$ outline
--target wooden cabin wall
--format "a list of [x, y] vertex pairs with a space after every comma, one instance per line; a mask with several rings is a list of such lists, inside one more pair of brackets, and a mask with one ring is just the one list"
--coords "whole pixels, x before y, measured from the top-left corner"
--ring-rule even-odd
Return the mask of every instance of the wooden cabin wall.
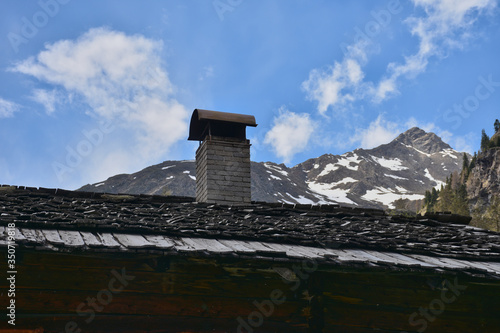
[[[302, 280], [297, 274], [282, 278], [302, 263], [249, 259], [217, 259], [202, 257], [165, 256], [158, 254], [124, 253], [71, 254], [18, 249], [16, 301], [17, 305], [17, 329], [43, 328], [45, 332], [113, 332], [236, 332], [239, 325], [238, 317], [247, 322], [249, 314], [256, 321], [261, 314], [263, 324], [249, 327], [255, 332], [372, 332], [374, 328], [379, 332], [417, 332], [422, 326], [409, 324], [409, 317], [421, 307], [429, 307], [430, 302], [441, 297], [442, 281], [457, 281], [468, 288], [453, 302], [446, 305], [445, 311], [428, 324], [424, 332], [496, 332], [500, 326], [500, 282], [471, 277], [464, 274], [455, 275], [425, 274], [421, 272], [401, 272], [354, 268], [317, 267]], [[114, 277], [112, 270], [120, 271], [125, 268], [126, 274], [134, 277], [122, 292], [113, 294], [113, 299], [88, 323], [89, 315], [79, 316], [75, 309], [89, 297], [95, 298], [99, 291], [108, 288], [109, 281]], [[275, 290], [281, 291], [287, 302], [274, 306], [269, 317], [263, 315], [255, 304], [268, 305]], [[10, 328], [5, 320], [0, 322], [0, 332]], [[64, 330], [68, 322], [76, 323], [76, 327], [70, 325], [70, 330]], [[0, 284], [3, 291], [8, 287], [4, 279]], [[279, 269], [288, 269], [278, 274]], [[5, 301], [2, 296], [2, 309]]]
[[[307, 309], [310, 303], [298, 293], [293, 292], [280, 276], [271, 269], [272, 261], [263, 265], [253, 260], [229, 259], [222, 264], [213, 259], [126, 253], [122, 254], [111, 253], [107, 254], [82, 255], [48, 252], [22, 251], [18, 250], [16, 303], [18, 328], [31, 328], [42, 327], [45, 332], [65, 332], [66, 323], [75, 322], [78, 326], [68, 331], [98, 332], [235, 332], [239, 326], [238, 317], [248, 321], [248, 316], [258, 310], [254, 302], [268, 304], [272, 290], [282, 290], [287, 302], [274, 307], [270, 317], [262, 316], [264, 322], [256, 328], [256, 332], [267, 331], [307, 332]], [[112, 269], [120, 272], [124, 267], [127, 275], [135, 276], [123, 291], [113, 295], [112, 301], [88, 323], [84, 320], [90, 319], [90, 315], [77, 316], [76, 308], [89, 297], [95, 298], [99, 291], [108, 288], [109, 281], [113, 278]], [[0, 324], [0, 330], [11, 328], [3, 320]], [[5, 279], [0, 286], [5, 291], [6, 284]], [[253, 319], [259, 321], [259, 316], [254, 314]], [[86, 305], [82, 310], [90, 310]]]
[[[371, 332], [375, 329], [380, 332], [424, 332], [428, 333], [459, 332], [500, 332], [500, 282], [475, 278], [464, 274], [452, 275], [448, 274], [394, 273], [360, 270], [346, 270], [342, 272], [337, 270], [331, 273], [323, 272], [323, 301], [325, 312], [325, 332]], [[458, 284], [458, 296], [454, 295], [445, 281], [449, 281], [453, 287]], [[421, 308], [429, 311], [420, 313]]]

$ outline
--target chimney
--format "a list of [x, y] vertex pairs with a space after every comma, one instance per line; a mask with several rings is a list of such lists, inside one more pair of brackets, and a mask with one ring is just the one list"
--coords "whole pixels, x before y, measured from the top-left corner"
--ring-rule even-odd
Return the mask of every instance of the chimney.
[[188, 140], [200, 141], [200, 145], [196, 152], [196, 201], [201, 202], [224, 204], [246, 204], [251, 202], [250, 141], [246, 139], [246, 126], [256, 127], [255, 116], [198, 109], [195, 109], [192, 115]]

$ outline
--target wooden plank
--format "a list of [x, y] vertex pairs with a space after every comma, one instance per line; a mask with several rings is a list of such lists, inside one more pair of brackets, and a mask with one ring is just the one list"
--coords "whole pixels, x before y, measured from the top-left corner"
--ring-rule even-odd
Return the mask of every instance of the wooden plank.
[[21, 233], [20, 229], [16, 227], [15, 230], [15, 235], [16, 243], [17, 241], [22, 242], [26, 241], [26, 237]]
[[435, 257], [428, 256], [416, 254], [408, 254], [407, 256], [417, 260], [419, 260], [435, 267], [443, 268], [443, 263], [441, 262]]
[[267, 243], [267, 242], [261, 244], [265, 245], [265, 246], [277, 251], [278, 252], [284, 253], [289, 257], [294, 258], [303, 259], [306, 257], [302, 254], [297, 252], [292, 249], [292, 246], [283, 244], [271, 243]]
[[394, 263], [394, 258], [391, 262], [388, 256], [379, 257], [375, 255], [378, 253], [375, 251], [368, 251], [356, 249], [351, 249], [350, 248], [349, 253], [359, 258], [362, 258], [370, 262], [376, 263], [380, 261], [385, 262]]
[[[351, 327], [356, 328], [370, 328], [375, 331], [380, 332], [389, 332], [400, 331], [411, 332], [424, 331], [423, 326], [420, 322], [425, 322], [425, 333], [478, 332], [496, 332], [500, 323], [500, 319], [491, 316], [490, 314], [484, 314], [476, 310], [470, 314], [453, 312], [452, 308], [455, 303], [447, 305], [445, 311], [437, 315], [433, 315], [429, 310], [427, 318], [432, 318], [432, 321], [426, 320], [424, 316], [419, 313], [419, 308], [409, 309], [405, 310], [394, 307], [378, 306], [368, 306], [337, 304], [328, 304], [325, 312], [333, 314], [330, 316], [325, 316], [325, 331], [330, 332], [336, 331], [351, 332]], [[414, 327], [411, 325], [410, 316], [415, 313]], [[422, 306], [428, 306], [432, 299]], [[419, 325], [415, 322], [419, 319]], [[461, 302], [459, 298], [457, 302]]]
[[322, 248], [314, 248], [314, 252], [315, 251], [320, 255], [326, 258], [338, 258], [339, 255], [341, 250], [336, 249]]
[[500, 263], [492, 262], [480, 262], [484, 265], [488, 267], [498, 275], [500, 275]]
[[[454, 261], [447, 260], [447, 258], [435, 257], [432, 258], [433, 262], [437, 262], [439, 263], [441, 268], [449, 269], [453, 270], [457, 270], [461, 268], [466, 267], [462, 263], [458, 263]], [[414, 257], [418, 259], [417, 255], [416, 257], [415, 255]]]
[[[356, 289], [349, 290], [349, 285], [360, 286], [356, 288], [370, 288], [374, 289], [381, 288], [390, 289], [394, 288], [402, 290], [414, 291], [420, 294], [420, 290], [428, 290], [430, 282], [434, 284], [445, 280], [454, 281], [457, 275], [461, 284], [478, 284], [482, 285], [487, 284], [489, 289], [478, 289], [474, 291], [478, 296], [474, 297], [480, 302], [484, 302], [484, 300], [490, 298], [491, 293], [500, 295], [500, 281], [469, 276], [470, 275], [450, 273], [427, 271], [420, 272], [416, 271], [399, 271], [387, 272], [386, 270], [358, 269], [353, 269], [345, 271], [337, 271], [329, 272], [320, 271], [319, 274], [327, 274], [333, 278], [325, 278], [325, 291], [337, 292], [340, 290], [346, 290], [348, 296], [350, 291], [353, 295], [357, 293]], [[471, 289], [466, 289], [468, 294]], [[375, 302], [381, 303], [380, 299]], [[395, 291], [396, 294], [400, 292]]]
[[374, 258], [373, 260], [378, 263], [385, 263], [394, 265], [397, 264], [397, 260], [393, 257], [387, 255], [383, 252], [369, 250], [365, 250], [363, 251]]
[[310, 258], [315, 259], [323, 258], [324, 257], [322, 253], [324, 253], [320, 248], [304, 246], [298, 245], [299, 246], [294, 246], [294, 249], [304, 254]]
[[278, 255], [282, 256], [286, 255], [286, 251], [280, 248], [280, 249], [269, 247], [271, 246], [268, 245], [272, 243], [263, 243], [255, 241], [246, 241], [245, 240], [244, 245], [254, 250], [259, 253], [265, 254]]
[[90, 232], [86, 232], [80, 231], [82, 238], [87, 246], [92, 247], [101, 247], [105, 246], [97, 236]]
[[[245, 298], [237, 297], [225, 297], [217, 296], [145, 294], [122, 292], [113, 295], [112, 301], [102, 308], [101, 314], [126, 314], [134, 316], [139, 315], [148, 315], [155, 316], [159, 315], [184, 317], [187, 321], [190, 317], [219, 318], [230, 318], [234, 320], [239, 316], [249, 314], [257, 310], [253, 301], [262, 301], [249, 295]], [[88, 291], [41, 290], [33, 289], [24, 289], [22, 293], [16, 294], [16, 302], [23, 305], [17, 310], [24, 315], [49, 313], [62, 314], [74, 314], [76, 308], [90, 296]], [[270, 318], [285, 321], [289, 319], [296, 320], [302, 316], [303, 308], [307, 305], [307, 301], [297, 301], [289, 300], [277, 306], [276, 305]], [[100, 291], [96, 290], [96, 294]]]
[[113, 236], [112, 234], [108, 233], [98, 233], [97, 235], [100, 239], [102, 243], [105, 247], [112, 248], [124, 248]]
[[384, 252], [385, 255], [394, 258], [396, 263], [403, 265], [411, 266], [424, 267], [431, 267], [436, 268], [433, 265], [414, 257], [409, 255], [405, 255], [397, 253], [389, 252]]
[[369, 261], [368, 258], [361, 256], [359, 256], [359, 257], [355, 255], [355, 252], [351, 252], [351, 250], [347, 249], [343, 250], [337, 250], [336, 253], [338, 254], [338, 258], [340, 261], [344, 261], [348, 262], [350, 261], [361, 262], [365, 262]]
[[238, 253], [251, 254], [256, 253], [256, 250], [248, 247], [244, 245], [246, 244], [242, 241], [232, 240], [219, 240], [219, 242], [226, 246], [230, 248], [235, 252]]
[[[332, 282], [326, 283], [323, 294], [325, 304], [335, 303], [336, 304], [352, 304], [377, 307], [388, 306], [396, 307], [402, 309], [412, 309], [422, 307], [427, 305], [434, 299], [440, 299], [442, 294], [444, 280], [435, 280], [437, 288], [433, 289], [429, 286], [415, 286], [411, 277], [407, 281], [407, 287], [399, 287], [395, 288], [391, 286], [392, 279], [388, 278], [386, 283], [381, 285], [364, 285], [345, 282], [343, 284]], [[462, 280], [458, 280], [459, 285], [467, 286], [467, 290], [459, 295], [460, 302], [453, 305], [448, 308], [450, 310], [464, 313], [464, 314], [475, 311], [484, 311], [488, 308], [496, 309], [500, 310], [498, 303], [487, 294], [494, 294], [499, 292], [500, 288], [476, 288]], [[447, 279], [453, 285], [454, 279]], [[446, 295], [451, 297], [449, 291], [445, 291]], [[495, 311], [491, 311], [491, 316], [494, 316]]]
[[42, 243], [42, 244], [46, 241], [45, 237], [39, 230], [35, 229], [20, 229], [22, 233], [28, 241], [28, 242], [33, 243]]
[[162, 249], [172, 249], [175, 245], [174, 241], [170, 238], [166, 236], [160, 235], [144, 235], [147, 241], [154, 245], [156, 247]]
[[[41, 328], [27, 329], [23, 329], [19, 328], [14, 330], [12, 328], [4, 329], [3, 330], [2, 325], [0, 325], [0, 333], [43, 333], [45, 329]], [[25, 327], [29, 327], [31, 326], [27, 326]], [[23, 325], [21, 326], [26, 326], [24, 325]], [[35, 326], [31, 325], [32, 326], [34, 327]], [[36, 326], [41, 326], [39, 325], [38, 325]]]
[[204, 249], [198, 249], [189, 244], [188, 244], [184, 242], [184, 238], [180, 238], [176, 239], [173, 239], [173, 240], [175, 244], [175, 250], [182, 252], [191, 252], [204, 251]]
[[82, 237], [78, 231], [59, 230], [58, 232], [60, 237], [66, 246], [73, 247], [82, 247], [86, 244], [85, 243]]
[[8, 244], [7, 236], [5, 227], [1, 226], [0, 227], [0, 245], [3, 246], [7, 246]]
[[[44, 332], [63, 332], [65, 327], [68, 322], [75, 322], [77, 326], [73, 332], [111, 333], [162, 332], [185, 332], [208, 333], [218, 333], [237, 332], [240, 324], [236, 318], [221, 318], [191, 317], [159, 315], [138, 315], [134, 316], [122, 315], [105, 315], [95, 312], [95, 317], [90, 323], [86, 323], [87, 317], [78, 316], [75, 312], [68, 314], [23, 314], [22, 321], [15, 324], [30, 328], [43, 327]], [[266, 318], [256, 332], [272, 332], [305, 333], [308, 331], [306, 327], [307, 321], [305, 317], [287, 320], [276, 321], [272, 318]], [[29, 333], [23, 332], [12, 331], [11, 326], [5, 320], [0, 322], [0, 333]], [[243, 314], [240, 316], [247, 320], [249, 314]], [[32, 333], [43, 333], [42, 330], [29, 332]]]
[[[165, 257], [163, 255], [147, 253], [136, 253], [133, 255], [123, 252], [92, 252], [90, 251], [78, 253], [61, 253], [41, 252], [29, 249], [25, 249], [23, 256], [23, 264], [35, 267], [45, 267], [48, 269], [56, 269], [73, 266], [82, 267], [91, 267], [107, 269], [111, 263], [117, 267], [125, 267], [139, 271], [150, 270], [145, 265], [148, 261], [161, 257]], [[194, 258], [181, 256], [173, 254], [168, 256], [170, 263], [169, 271], [185, 271], [186, 267], [190, 267], [191, 271], [195, 274], [203, 273], [206, 274], [217, 274], [225, 271], [220, 266], [235, 267], [241, 267], [241, 265], [248, 265], [252, 268], [262, 266], [268, 268], [269, 263], [250, 259], [243, 260], [231, 258], [220, 260], [216, 260], [212, 258]]]
[[461, 260], [457, 260], [452, 258], [442, 257], [438, 257], [437, 259], [441, 262], [445, 262], [448, 264], [452, 265], [456, 268], [461, 269], [465, 269], [470, 268], [470, 264], [466, 262]]
[[403, 255], [403, 254], [387, 252], [370, 251], [373, 255], [382, 260], [382, 262], [387, 262], [391, 263], [395, 265], [412, 266], [420, 266], [424, 267], [435, 268], [439, 267], [438, 265], [422, 261], [412, 257], [408, 254]]
[[305, 254], [301, 253], [294, 249], [292, 245], [273, 243], [262, 242], [263, 245], [275, 251], [275, 253], [283, 254], [291, 258], [302, 259], [306, 258]]
[[286, 245], [285, 243], [285, 247], [288, 248], [287, 253], [288, 256], [294, 256], [298, 257], [301, 256], [301, 258], [315, 259], [319, 259], [323, 257], [313, 250], [313, 248], [309, 248], [304, 246], [294, 245]]
[[47, 241], [53, 244], [58, 245], [64, 245], [65, 242], [61, 239], [57, 230], [41, 230]]
[[198, 251], [206, 251], [214, 253], [229, 253], [233, 252], [233, 250], [214, 239], [192, 238], [187, 238], [183, 237], [182, 240], [185, 244], [194, 248]]
[[279, 250], [285, 251], [286, 255], [292, 258], [304, 259], [305, 258], [314, 259], [321, 258], [321, 256], [309, 250], [305, 247], [300, 247], [300, 246], [284, 244], [268, 243], [263, 243], [267, 246], [272, 247]]
[[496, 271], [487, 265], [486, 265], [479, 261], [475, 261], [458, 259], [450, 258], [446, 258], [447, 261], [454, 260], [452, 261], [458, 264], [464, 265], [463, 269], [464, 268], [476, 269], [482, 271], [486, 271], [491, 273], [495, 273]]
[[153, 244], [149, 242], [141, 235], [124, 234], [118, 233], [113, 233], [114, 238], [125, 247], [128, 248], [140, 248], [155, 247], [154, 244]]
[[[206, 267], [197, 267], [193, 264], [184, 268], [182, 272], [178, 270], [174, 274], [168, 270], [161, 272], [152, 270], [146, 271], [138, 271], [125, 267], [127, 276], [134, 276], [123, 292], [131, 293], [173, 295], [198, 295], [228, 297], [234, 298], [238, 297], [260, 299], [268, 298], [272, 290], [280, 289], [287, 298], [293, 298], [293, 292], [290, 288], [279, 276], [269, 269], [265, 272], [259, 272], [247, 270], [240, 270], [237, 275], [232, 271], [225, 271], [205, 273], [199, 271]], [[121, 272], [121, 268], [114, 266], [106, 268], [88, 268], [76, 267], [66, 268], [62, 267], [57, 269], [32, 266], [19, 266], [17, 284], [20, 289], [63, 290], [68, 291], [74, 290], [79, 291], [87, 291], [90, 295], [106, 287], [113, 275], [111, 271]], [[8, 281], [0, 281], [0, 288], [8, 287]]]

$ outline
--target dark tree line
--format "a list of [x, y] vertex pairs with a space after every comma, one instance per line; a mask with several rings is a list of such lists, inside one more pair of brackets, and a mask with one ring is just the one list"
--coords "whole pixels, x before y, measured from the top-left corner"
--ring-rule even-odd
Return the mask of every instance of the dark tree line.
[[494, 127], [495, 133], [491, 139], [486, 133], [484, 129], [482, 130], [481, 141], [481, 152], [485, 152], [487, 150], [491, 148], [498, 147], [500, 147], [500, 122], [497, 118], [494, 123]]
[[465, 153], [463, 163], [464, 167], [461, 173], [455, 172], [446, 178], [445, 184], [441, 185], [440, 189], [432, 188], [432, 190], [425, 192], [424, 201], [424, 206], [428, 212], [450, 212], [456, 214], [467, 216], [470, 216], [468, 205], [466, 182], [467, 177], [470, 172], [472, 163], [475, 163], [475, 158], [473, 158], [470, 163], [467, 156]]
[[[449, 212], [462, 215], [470, 216], [469, 205], [467, 193], [467, 181], [472, 171], [477, 163], [478, 155], [485, 152], [490, 148], [500, 147], [500, 122], [497, 118], [494, 123], [495, 134], [490, 138], [483, 128], [481, 138], [481, 149], [477, 154], [476, 152], [470, 161], [468, 155], [464, 153], [463, 158], [462, 169], [460, 173], [455, 172], [448, 177], [443, 185], [438, 189], [434, 188], [431, 190], [426, 191], [423, 204], [424, 209], [431, 212]], [[487, 219], [494, 215], [496, 219], [500, 214], [500, 199], [495, 199], [495, 204], [488, 208], [487, 212], [482, 216], [478, 215], [477, 219]]]

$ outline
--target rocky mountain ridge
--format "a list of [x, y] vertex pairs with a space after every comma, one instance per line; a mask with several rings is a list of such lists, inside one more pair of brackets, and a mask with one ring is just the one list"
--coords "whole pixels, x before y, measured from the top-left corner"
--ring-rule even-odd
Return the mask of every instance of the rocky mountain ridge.
[[479, 155], [476, 161], [475, 166], [470, 173], [467, 182], [467, 194], [469, 202], [469, 207], [471, 211], [477, 211], [482, 213], [491, 205], [494, 198], [496, 197], [500, 197], [500, 148], [496, 147], [487, 150]]
[[[289, 167], [271, 162], [251, 162], [252, 182], [252, 200], [258, 201], [312, 204], [337, 204], [377, 208], [393, 208], [396, 199], [421, 200], [426, 190], [441, 185], [449, 174], [455, 171], [460, 171], [463, 153], [454, 150], [436, 135], [415, 127], [399, 135], [390, 143], [371, 149], [359, 149], [340, 155], [326, 154]], [[96, 192], [195, 196], [195, 161], [167, 161], [144, 169], [136, 173], [116, 175], [102, 182], [83, 186], [80, 190]]]

